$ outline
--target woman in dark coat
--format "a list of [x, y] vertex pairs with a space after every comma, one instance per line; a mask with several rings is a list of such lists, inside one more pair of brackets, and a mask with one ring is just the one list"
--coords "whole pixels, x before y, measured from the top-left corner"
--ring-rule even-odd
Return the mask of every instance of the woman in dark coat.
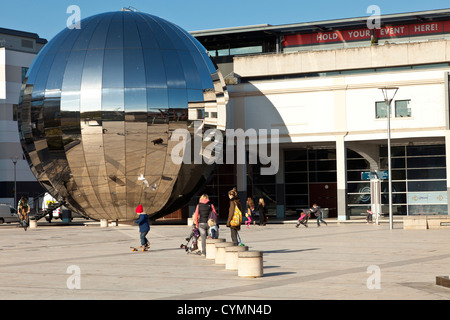
[[226, 226], [230, 228], [232, 242], [236, 247], [239, 243], [238, 238], [238, 230], [240, 230], [240, 225], [236, 226], [231, 226], [230, 224], [234, 214], [235, 206], [238, 206], [239, 209], [242, 213], [242, 208], [239, 197], [238, 198], [237, 193], [235, 189], [228, 191], [228, 194], [230, 201], [229, 213]]
[[259, 222], [260, 226], [265, 226], [266, 224], [266, 217], [267, 209], [263, 198], [260, 198], [258, 204], [257, 208], [254, 210], [257, 210], [259, 213]]

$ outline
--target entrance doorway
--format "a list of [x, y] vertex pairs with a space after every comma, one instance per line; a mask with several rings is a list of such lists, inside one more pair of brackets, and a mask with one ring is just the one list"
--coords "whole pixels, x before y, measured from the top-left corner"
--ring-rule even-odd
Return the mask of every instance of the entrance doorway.
[[315, 203], [322, 208], [329, 208], [329, 218], [337, 217], [337, 183], [309, 183], [310, 207]]

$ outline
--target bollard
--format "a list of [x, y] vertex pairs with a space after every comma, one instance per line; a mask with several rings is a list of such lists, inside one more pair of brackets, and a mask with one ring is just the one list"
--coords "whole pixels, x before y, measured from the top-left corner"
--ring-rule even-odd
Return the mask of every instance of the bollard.
[[231, 242], [220, 242], [215, 244], [216, 249], [215, 260], [215, 264], [225, 264], [225, 247], [230, 247], [235, 245]]
[[105, 228], [103, 227], [108, 227], [108, 220], [106, 219], [101, 219], [100, 222], [100, 227]]
[[225, 260], [226, 270], [238, 270], [238, 254], [239, 252], [248, 251], [248, 247], [246, 246], [233, 246], [231, 247], [226, 247], [225, 250]]
[[206, 259], [209, 260], [215, 260], [216, 253], [216, 249], [215, 244], [218, 243], [225, 242], [225, 239], [207, 239], [206, 242]]
[[36, 228], [37, 228], [37, 220], [33, 219], [30, 219], [29, 223], [29, 227], [33, 229]]
[[246, 251], [238, 253], [238, 277], [262, 277], [263, 273], [263, 253], [260, 251]]

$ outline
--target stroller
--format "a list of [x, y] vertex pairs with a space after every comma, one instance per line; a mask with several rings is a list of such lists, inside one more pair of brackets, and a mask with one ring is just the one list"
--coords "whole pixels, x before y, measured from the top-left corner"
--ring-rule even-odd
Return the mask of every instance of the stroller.
[[308, 221], [310, 217], [311, 211], [309, 210], [302, 210], [302, 212], [299, 219], [297, 221], [296, 228], [298, 228], [300, 224], [305, 225], [303, 226], [308, 227]]
[[193, 226], [192, 231], [189, 236], [189, 237], [186, 238], [187, 244], [182, 244], [181, 243], [180, 248], [185, 249], [187, 254], [191, 253], [193, 251], [198, 249], [198, 246], [197, 241], [200, 235], [199, 229], [194, 225]]

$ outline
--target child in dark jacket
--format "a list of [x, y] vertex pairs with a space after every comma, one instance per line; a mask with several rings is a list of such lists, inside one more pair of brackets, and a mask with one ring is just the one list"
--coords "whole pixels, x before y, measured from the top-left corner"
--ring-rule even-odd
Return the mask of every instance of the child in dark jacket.
[[144, 206], [140, 205], [136, 208], [136, 212], [139, 216], [139, 219], [134, 222], [138, 224], [139, 224], [140, 240], [141, 244], [141, 248], [147, 248], [150, 246], [150, 242], [148, 241], [146, 237], [150, 229], [149, 220], [148, 215], [144, 212], [143, 211], [143, 207]]

